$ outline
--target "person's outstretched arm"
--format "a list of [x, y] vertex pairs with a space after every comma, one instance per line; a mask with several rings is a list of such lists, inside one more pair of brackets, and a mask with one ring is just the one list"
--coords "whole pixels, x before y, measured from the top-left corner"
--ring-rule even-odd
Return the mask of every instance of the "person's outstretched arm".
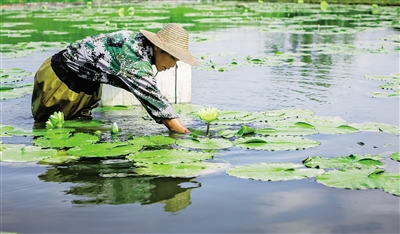
[[180, 133], [184, 133], [189, 134], [190, 132], [181, 121], [179, 118], [174, 118], [172, 119], [162, 119], [162, 123], [171, 131], [172, 131]]

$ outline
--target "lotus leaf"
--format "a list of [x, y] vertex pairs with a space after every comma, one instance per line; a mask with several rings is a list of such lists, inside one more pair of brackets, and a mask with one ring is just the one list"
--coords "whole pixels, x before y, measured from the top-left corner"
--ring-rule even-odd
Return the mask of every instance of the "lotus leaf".
[[159, 136], [155, 135], [156, 136], [148, 136], [138, 137], [127, 141], [130, 143], [135, 145], [150, 146], [154, 146], [167, 145], [174, 144], [176, 140], [172, 138], [163, 136]]
[[215, 155], [212, 153], [207, 153], [199, 152], [184, 150], [170, 149], [172, 150], [163, 149], [161, 150], [149, 151], [145, 151], [132, 154], [126, 157], [129, 159], [136, 162], [147, 163], [161, 164], [182, 163], [188, 163], [210, 159]]
[[33, 86], [32, 84], [20, 84], [22, 85], [15, 86], [11, 89], [6, 88], [5, 90], [4, 88], [0, 90], [1, 98], [1, 99], [5, 100], [6, 99], [19, 98], [24, 96], [27, 94], [32, 92]]
[[79, 156], [67, 155], [65, 151], [58, 151], [56, 155], [55, 156], [43, 159], [38, 162], [40, 164], [48, 164], [55, 165], [62, 164], [70, 162], [78, 161], [80, 158]]
[[392, 134], [399, 135], [400, 133], [399, 128], [400, 130], [399, 126], [397, 126], [381, 123], [371, 122], [373, 123], [354, 124], [350, 124], [350, 126], [352, 126], [361, 130], [362, 131], [382, 132], [384, 132]]
[[400, 152], [397, 152], [390, 155], [391, 160], [392, 159], [398, 161], [400, 161]]
[[[272, 128], [265, 128], [257, 129], [256, 132], [258, 134], [274, 136], [301, 136], [312, 135], [318, 133], [318, 131], [313, 128], [308, 127], [304, 127], [297, 125], [293, 125], [295, 126], [287, 126]], [[304, 125], [307, 126], [311, 126], [309, 125]]]
[[228, 148], [232, 146], [233, 146], [232, 142], [228, 140], [215, 138], [209, 139], [211, 138], [197, 138], [195, 139], [181, 139], [176, 141], [177, 144], [183, 147], [199, 149], [221, 149]]
[[299, 180], [308, 177], [315, 177], [324, 173], [324, 170], [320, 169], [315, 169], [303, 168], [303, 165], [299, 164], [287, 163], [262, 163], [258, 164], [250, 164], [242, 166], [238, 166], [227, 170], [227, 174], [236, 177], [246, 179], [260, 180], [265, 181], [276, 181]]
[[315, 128], [319, 133], [328, 134], [342, 134], [358, 132], [361, 131], [353, 126], [348, 125], [345, 120], [344, 120], [339, 117], [328, 117], [314, 116], [312, 117], [306, 118], [304, 122], [305, 122], [315, 127]]
[[307, 167], [314, 168], [322, 168], [343, 169], [350, 169], [355, 168], [353, 169], [373, 168], [380, 167], [384, 165], [381, 161], [384, 158], [379, 155], [371, 156], [373, 155], [351, 155], [349, 156], [343, 156], [331, 158], [323, 158], [319, 156], [309, 157], [303, 160], [303, 164]]
[[397, 195], [395, 196], [400, 196], [400, 181], [398, 180], [390, 180], [388, 181], [382, 185], [382, 189], [386, 192], [390, 194]]
[[18, 82], [24, 80], [24, 78], [32, 74], [32, 73], [24, 71], [23, 69], [17, 68], [13, 68], [9, 69], [0, 69], [0, 74], [1, 74], [0, 78], [0, 82], [1, 84], [14, 82]]
[[137, 168], [133, 171], [140, 175], [164, 176], [171, 177], [183, 177], [181, 178], [190, 177], [194, 177], [214, 172], [221, 170], [225, 165], [220, 163], [201, 162], [189, 163], [167, 164], [134, 164], [141, 167]]
[[277, 136], [275, 137], [254, 137], [240, 138], [234, 141], [234, 145], [238, 147], [251, 149], [262, 150], [269, 150], [273, 151], [278, 150], [297, 150], [309, 148], [314, 147], [320, 144], [319, 142], [311, 140], [305, 138], [289, 136]]
[[64, 126], [67, 128], [79, 128], [92, 127], [96, 127], [101, 126], [105, 124], [105, 122], [100, 120], [66, 120]]
[[267, 116], [277, 116], [285, 118], [289, 118], [308, 117], [312, 116], [315, 114], [314, 112], [310, 110], [300, 109], [278, 109], [274, 110], [269, 110], [263, 113]]
[[[352, 189], [373, 189], [380, 188], [387, 182], [391, 180], [396, 180], [396, 176], [399, 177], [399, 173], [388, 173], [381, 169], [364, 169], [360, 170], [354, 169], [349, 170], [335, 170], [329, 171], [321, 175], [316, 177], [317, 182], [325, 185], [330, 187]], [[396, 182], [399, 182], [398, 177]]]
[[39, 147], [33, 146], [28, 146], [21, 144], [0, 144], [1, 161], [14, 162], [33, 162], [41, 160], [46, 158], [55, 156], [57, 153], [57, 151], [53, 149], [43, 149]]
[[58, 148], [68, 148], [92, 144], [98, 141], [99, 137], [91, 134], [81, 133], [76, 133], [72, 135], [67, 132], [66, 132], [62, 134], [51, 134], [43, 136], [33, 140], [32, 141], [35, 145], [43, 147]]
[[109, 142], [105, 143], [100, 143], [88, 145], [81, 146], [69, 149], [66, 154], [85, 157], [107, 157], [124, 156], [129, 154], [135, 152], [139, 151], [142, 147], [141, 145], [132, 145], [127, 143], [119, 142]]
[[29, 131], [26, 131], [22, 129], [18, 129], [13, 126], [9, 125], [6, 125], [0, 124], [0, 137], [4, 137], [19, 136], [29, 136], [33, 135], [33, 133]]

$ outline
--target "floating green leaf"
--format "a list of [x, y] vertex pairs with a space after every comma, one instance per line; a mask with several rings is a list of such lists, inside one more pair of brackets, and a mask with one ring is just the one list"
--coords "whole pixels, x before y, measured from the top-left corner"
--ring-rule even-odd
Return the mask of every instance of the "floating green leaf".
[[384, 132], [392, 134], [399, 135], [400, 133], [399, 128], [400, 130], [399, 126], [397, 126], [381, 123], [372, 122], [372, 123], [353, 124], [350, 124], [350, 126], [354, 127], [362, 131], [382, 132]]
[[[313, 128], [307, 126], [312, 126], [303, 124], [301, 125], [286, 126], [271, 128], [265, 128], [257, 129], [256, 132], [258, 134], [274, 136], [301, 136], [312, 135], [318, 133], [318, 131]], [[306, 126], [308, 127], [303, 127], [302, 125]]]
[[76, 156], [89, 157], [108, 157], [123, 156], [139, 151], [142, 147], [141, 145], [137, 146], [138, 145], [133, 145], [121, 142], [117, 143], [109, 142], [105, 143], [101, 143], [81, 146], [72, 148], [67, 151], [67, 154]]
[[269, 150], [273, 151], [278, 150], [299, 150], [314, 147], [319, 145], [320, 143], [316, 141], [310, 140], [305, 138], [289, 136], [276, 136], [274, 137], [252, 137], [240, 138], [234, 141], [234, 145], [238, 147], [251, 149], [262, 150]]
[[79, 156], [67, 155], [65, 151], [58, 151], [56, 155], [48, 158], [43, 159], [38, 162], [40, 164], [46, 164], [57, 165], [72, 162], [78, 161], [80, 158]]
[[69, 120], [65, 121], [64, 127], [69, 128], [84, 128], [97, 127], [101, 126], [105, 124], [105, 122], [101, 120]]
[[138, 166], [142, 166], [134, 170], [137, 174], [142, 175], [160, 176], [175, 177], [194, 177], [199, 176], [205, 174], [212, 173], [223, 169], [224, 165], [220, 163], [200, 162], [190, 163], [166, 164], [135, 164]]
[[189, 139], [181, 139], [176, 141], [177, 144], [183, 147], [201, 149], [222, 149], [231, 147], [233, 145], [231, 141], [223, 139], [215, 138], [209, 139], [211, 138], [197, 138], [197, 140]]
[[388, 181], [382, 185], [382, 189], [386, 192], [390, 194], [397, 195], [395, 196], [400, 196], [400, 182], [397, 178], [397, 180], [393, 179]]
[[76, 133], [72, 135], [70, 133], [66, 132], [67, 133], [55, 134], [51, 134], [32, 140], [32, 144], [33, 143], [38, 146], [44, 147], [57, 148], [68, 148], [92, 144], [98, 141], [99, 137], [91, 134], [83, 133]]
[[45, 158], [51, 157], [56, 155], [57, 151], [53, 149], [43, 149], [39, 147], [33, 146], [28, 146], [21, 144], [0, 144], [1, 161], [14, 162], [33, 162], [41, 160]]
[[34, 134], [30, 131], [26, 131], [22, 129], [15, 128], [15, 127], [10, 125], [6, 125], [0, 124], [0, 137], [4, 137], [19, 136], [31, 136]]
[[152, 151], [146, 151], [140, 152], [127, 156], [128, 159], [136, 162], [147, 163], [161, 164], [182, 163], [188, 163], [205, 160], [213, 158], [214, 153], [206, 153], [193, 151], [172, 149], [170, 150], [164, 149], [160, 150]]
[[130, 143], [135, 145], [150, 146], [157, 146], [174, 144], [176, 140], [172, 138], [163, 136], [156, 135], [154, 136], [148, 136], [138, 137], [127, 141]]
[[353, 169], [351, 170], [335, 170], [329, 171], [321, 175], [316, 177], [317, 182], [325, 185], [330, 187], [350, 189], [373, 189], [380, 188], [387, 182], [394, 179], [400, 175], [397, 173], [391, 173], [385, 172], [381, 169], [363, 169], [361, 170]]
[[400, 161], [400, 152], [398, 152], [391, 154], [390, 157], [392, 160]]
[[303, 164], [307, 167], [314, 168], [321, 168], [344, 169], [353, 169], [374, 168], [383, 166], [383, 164], [380, 160], [384, 159], [379, 155], [351, 155], [349, 156], [343, 156], [331, 158], [323, 158], [319, 156], [309, 157], [303, 160]]
[[227, 170], [227, 174], [236, 177], [246, 179], [250, 179], [266, 181], [276, 181], [299, 180], [308, 177], [315, 177], [324, 173], [324, 170], [320, 169], [314, 169], [304, 168], [302, 164], [284, 163], [261, 163], [259, 164], [250, 164], [242, 166], [235, 167]]

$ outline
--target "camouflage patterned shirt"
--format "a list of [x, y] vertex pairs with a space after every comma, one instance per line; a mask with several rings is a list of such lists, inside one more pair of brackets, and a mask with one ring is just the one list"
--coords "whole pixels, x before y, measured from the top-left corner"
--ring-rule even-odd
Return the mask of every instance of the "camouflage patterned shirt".
[[63, 54], [63, 59], [66, 66], [80, 78], [92, 81], [111, 85], [122, 88], [134, 94], [150, 115], [157, 123], [161, 123], [161, 119], [179, 118], [170, 102], [160, 91], [157, 87], [154, 73], [152, 68], [153, 52], [152, 43], [147, 40], [141, 33], [135, 33], [125, 30], [117, 32], [88, 37], [77, 43], [71, 43]]

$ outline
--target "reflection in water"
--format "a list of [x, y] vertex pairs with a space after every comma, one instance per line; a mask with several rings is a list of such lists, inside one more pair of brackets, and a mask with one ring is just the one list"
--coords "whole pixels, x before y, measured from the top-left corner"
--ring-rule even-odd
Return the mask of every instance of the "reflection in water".
[[122, 161], [120, 162], [108, 163], [104, 163], [82, 162], [65, 166], [55, 166], [49, 169], [43, 174], [39, 175], [40, 179], [47, 182], [69, 182], [75, 184], [65, 193], [77, 196], [72, 202], [74, 204], [84, 205], [117, 204], [126, 204], [139, 203], [143, 205], [158, 203], [165, 203], [164, 211], [169, 212], [176, 212], [184, 209], [191, 204], [191, 200], [190, 193], [192, 189], [201, 187], [201, 184], [190, 178], [166, 178], [137, 176], [131, 172], [133, 168], [132, 163]]

